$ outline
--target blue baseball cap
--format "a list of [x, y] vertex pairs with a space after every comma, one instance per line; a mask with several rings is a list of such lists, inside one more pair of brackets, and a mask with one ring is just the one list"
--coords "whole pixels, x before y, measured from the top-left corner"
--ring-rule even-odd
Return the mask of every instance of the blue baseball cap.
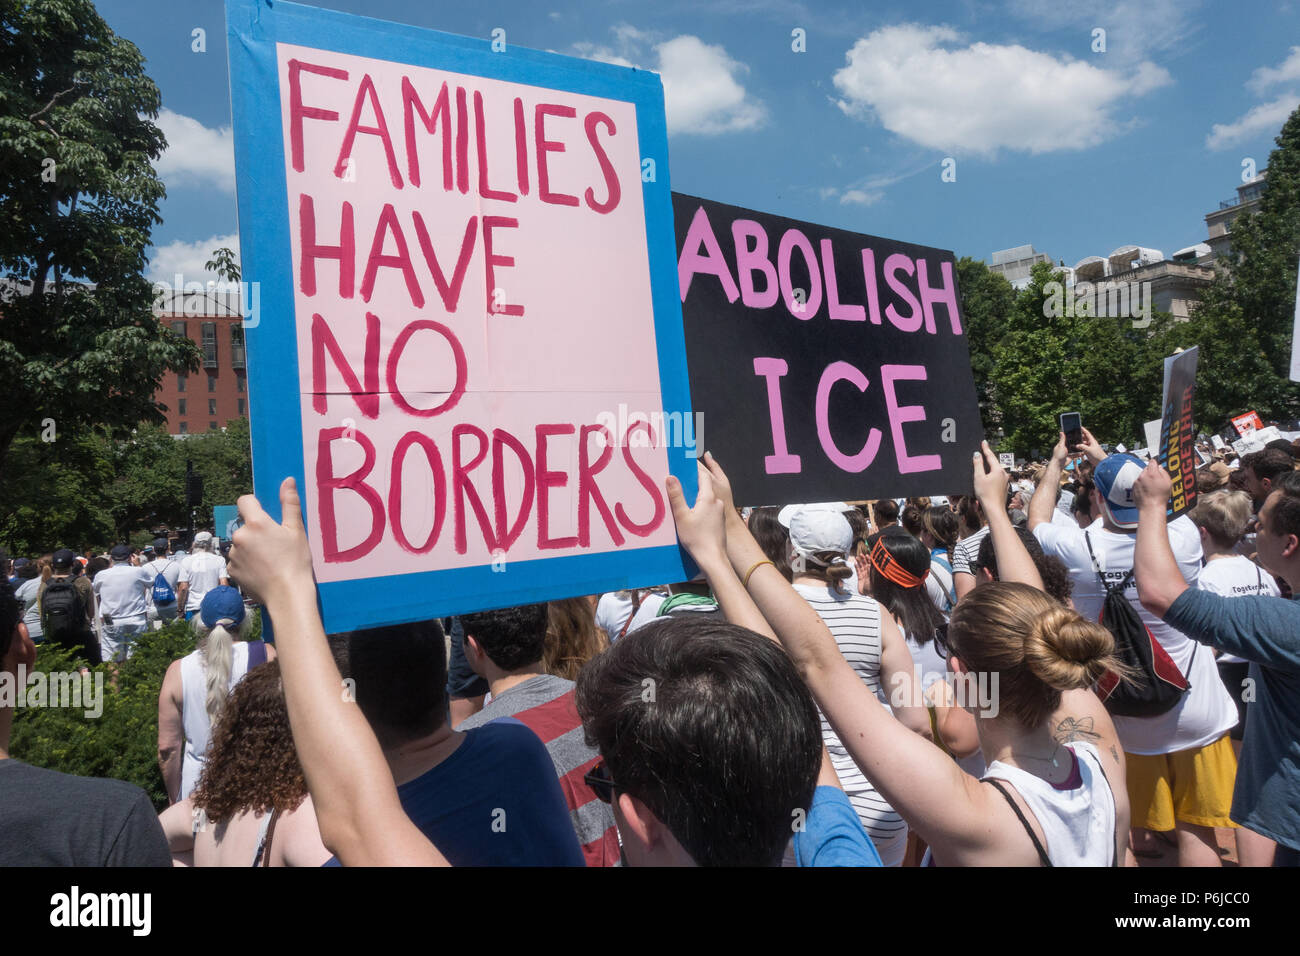
[[225, 622], [232, 626], [238, 626], [245, 617], [245, 609], [241, 595], [235, 588], [228, 586], [217, 586], [206, 593], [200, 605], [200, 617], [204, 625], [210, 628], [214, 627], [219, 623]]
[[1132, 492], [1133, 486], [1145, 467], [1144, 463], [1132, 454], [1123, 453], [1110, 455], [1095, 467], [1093, 477], [1107, 513], [1116, 525], [1129, 530], [1136, 529], [1138, 525], [1138, 510], [1135, 505]]

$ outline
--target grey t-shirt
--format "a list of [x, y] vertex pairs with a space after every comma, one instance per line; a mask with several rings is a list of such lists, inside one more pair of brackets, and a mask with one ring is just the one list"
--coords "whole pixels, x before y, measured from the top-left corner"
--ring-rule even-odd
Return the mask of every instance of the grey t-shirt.
[[166, 837], [150, 800], [142, 789], [124, 781], [74, 776], [31, 766], [14, 759], [0, 760], [0, 866], [172, 866]]

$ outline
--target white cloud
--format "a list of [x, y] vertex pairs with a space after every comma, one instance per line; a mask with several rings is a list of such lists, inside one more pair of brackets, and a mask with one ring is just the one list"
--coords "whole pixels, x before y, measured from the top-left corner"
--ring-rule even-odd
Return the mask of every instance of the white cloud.
[[1277, 68], [1263, 67], [1256, 69], [1246, 84], [1247, 88], [1259, 95], [1263, 95], [1269, 88], [1280, 85], [1294, 82], [1300, 79], [1300, 45], [1291, 48], [1288, 58]]
[[199, 121], [164, 108], [159, 113], [157, 123], [167, 139], [168, 146], [156, 164], [157, 173], [167, 186], [191, 186], [214, 187], [228, 193], [234, 193], [234, 170], [233, 135], [230, 127], [210, 128], [203, 126]]
[[664, 87], [667, 128], [670, 134], [688, 133], [707, 135], [758, 128], [767, 121], [766, 105], [750, 95], [741, 82], [749, 67], [731, 58], [723, 46], [707, 44], [694, 35], [681, 35], [656, 44], [654, 35], [625, 24], [613, 28], [614, 46], [604, 46], [586, 42], [574, 43], [571, 49], [579, 55], [626, 67], [649, 68], [660, 74]]
[[1271, 102], [1255, 106], [1236, 121], [1226, 124], [1214, 124], [1206, 139], [1206, 148], [1213, 150], [1225, 149], [1261, 134], [1273, 135], [1283, 126], [1290, 115], [1300, 104], [1300, 94], [1292, 92], [1283, 94]]
[[1213, 150], [1226, 149], [1262, 134], [1271, 136], [1283, 126], [1290, 115], [1300, 104], [1300, 46], [1291, 47], [1288, 57], [1277, 67], [1261, 67], [1255, 70], [1244, 86], [1261, 97], [1273, 87], [1290, 86], [1269, 102], [1258, 104], [1231, 123], [1213, 125], [1206, 139], [1206, 148]]
[[181, 274], [185, 283], [196, 281], [204, 283], [210, 280], [220, 281], [221, 277], [207, 271], [203, 266], [216, 250], [223, 247], [230, 248], [235, 252], [237, 261], [239, 254], [239, 239], [237, 234], [215, 236], [191, 242], [177, 240], [155, 249], [150, 261], [147, 276], [152, 281], [174, 283], [176, 274]]
[[1030, 24], [1054, 33], [1065, 28], [1078, 32], [1079, 54], [1090, 51], [1094, 29], [1100, 28], [1106, 31], [1106, 49], [1104, 54], [1095, 54], [1100, 58], [1128, 61], [1139, 60], [1154, 52], [1175, 54], [1189, 50], [1191, 36], [1201, 29], [1193, 15], [1200, 3], [1193, 0], [1078, 0], [1065, 4], [1057, 0], [1008, 0], [1009, 12]]
[[853, 204], [867, 206], [874, 204], [883, 198], [883, 193], [876, 191], [867, 191], [859, 189], [849, 189], [840, 194], [839, 201], [842, 205]]
[[1090, 148], [1121, 133], [1132, 124], [1112, 115], [1120, 102], [1173, 82], [1167, 71], [1147, 60], [1127, 70], [1106, 70], [1089, 63], [1031, 50], [1019, 45], [998, 45], [979, 42], [964, 46], [962, 37], [950, 27], [906, 24], [879, 29], [856, 42], [846, 56], [847, 64], [832, 77], [841, 98], [837, 104], [849, 115], [875, 117], [888, 131], [930, 149], [991, 155], [1004, 148], [1035, 153]]

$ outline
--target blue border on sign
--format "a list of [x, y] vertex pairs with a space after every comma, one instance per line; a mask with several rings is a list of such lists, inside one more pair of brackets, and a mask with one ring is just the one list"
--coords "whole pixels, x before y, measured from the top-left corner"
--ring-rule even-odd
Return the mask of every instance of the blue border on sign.
[[[261, 321], [246, 331], [255, 491], [264, 508], [279, 521], [279, 484], [290, 475], [306, 490], [287, 191], [276, 52], [278, 42], [628, 102], [636, 107], [640, 158], [655, 160], [656, 180], [642, 184], [663, 411], [691, 410], [678, 282], [662, 84], [657, 74], [510, 46], [502, 53], [491, 52], [490, 42], [274, 0], [226, 0], [227, 26], [241, 252], [245, 281], [261, 283]], [[317, 586], [327, 633], [558, 598], [689, 579], [696, 570], [682, 549], [673, 545], [507, 563], [507, 574], [494, 573], [490, 565], [324, 583]], [[669, 448], [669, 467], [692, 502], [698, 485], [695, 461]]]

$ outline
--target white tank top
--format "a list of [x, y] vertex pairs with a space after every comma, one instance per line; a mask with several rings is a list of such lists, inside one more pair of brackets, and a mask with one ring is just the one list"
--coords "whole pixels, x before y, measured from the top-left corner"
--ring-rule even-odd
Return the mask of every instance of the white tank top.
[[1102, 769], [1098, 752], [1091, 744], [1077, 741], [1062, 749], [1074, 753], [1078, 777], [1072, 776], [1073, 787], [1058, 789], [1049, 782], [1018, 768], [995, 760], [988, 767], [984, 777], [1004, 780], [1011, 784], [1033, 814], [1044, 834], [1047, 856], [1053, 866], [1078, 866], [1107, 867], [1112, 865], [1116, 851], [1116, 808], [1113, 794]]
[[[182, 719], [185, 738], [180, 799], [187, 798], [196, 787], [210, 741], [211, 728], [206, 706], [206, 687], [202, 651], [196, 650], [181, 660], [182, 698]], [[248, 668], [249, 644], [243, 641], [235, 641], [232, 647], [232, 663], [227, 692], [244, 676]]]

